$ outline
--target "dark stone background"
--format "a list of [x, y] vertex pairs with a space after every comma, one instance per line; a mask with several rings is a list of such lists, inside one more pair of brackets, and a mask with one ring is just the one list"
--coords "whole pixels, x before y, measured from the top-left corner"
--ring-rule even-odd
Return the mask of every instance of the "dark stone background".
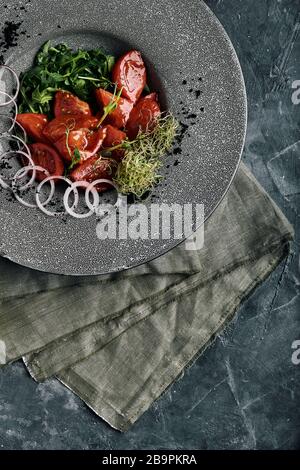
[[292, 342], [300, 340], [299, 207], [300, 106], [292, 103], [292, 82], [300, 79], [300, 2], [296, 0], [208, 0], [207, 3], [217, 15], [229, 34], [240, 58], [246, 81], [249, 103], [249, 123], [247, 140], [243, 158], [260, 182], [275, 200], [295, 227], [297, 235], [292, 254], [252, 296], [243, 304], [235, 321], [185, 374], [139, 421], [130, 431], [123, 435], [113, 430], [98, 418], [71, 392], [55, 380], [39, 385], [32, 381], [21, 362], [0, 370], [0, 448], [7, 449], [250, 449], [300, 449], [300, 367], [292, 363]]

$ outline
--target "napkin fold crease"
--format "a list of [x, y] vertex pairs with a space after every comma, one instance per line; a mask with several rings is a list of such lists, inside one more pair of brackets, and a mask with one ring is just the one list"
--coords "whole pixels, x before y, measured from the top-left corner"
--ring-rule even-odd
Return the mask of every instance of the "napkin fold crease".
[[22, 358], [34, 380], [43, 381], [54, 376], [81, 397], [93, 410], [113, 427], [121, 431], [127, 430], [203, 351], [218, 333], [229, 323], [243, 299], [272, 272], [288, 253], [294, 230], [280, 210], [260, 186], [245, 165], [241, 164], [231, 188], [215, 212], [205, 224], [205, 245], [200, 251], [187, 251], [184, 243], [160, 258], [142, 266], [115, 275], [76, 278], [40, 273], [18, 266], [5, 259], [0, 259], [0, 340], [5, 346], [5, 364]]

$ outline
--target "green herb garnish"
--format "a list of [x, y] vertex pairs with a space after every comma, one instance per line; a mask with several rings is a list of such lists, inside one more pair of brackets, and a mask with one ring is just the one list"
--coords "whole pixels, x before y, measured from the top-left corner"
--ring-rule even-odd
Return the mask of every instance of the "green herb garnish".
[[80, 163], [81, 158], [80, 151], [77, 149], [79, 148], [75, 148], [72, 156], [72, 160], [71, 163], [68, 168], [68, 171], [70, 171], [79, 163]]
[[85, 101], [89, 101], [92, 97], [93, 90], [98, 87], [106, 89], [112, 86], [110, 79], [110, 73], [114, 65], [115, 61], [114, 56], [106, 55], [101, 49], [89, 50], [84, 50], [80, 49], [74, 52], [73, 50], [64, 44], [59, 44], [54, 47], [49, 40], [40, 50], [36, 56], [33, 67], [21, 75], [20, 87], [19, 110], [20, 113], [32, 112], [50, 114], [51, 112], [51, 103], [56, 92], [61, 89], [69, 91]]
[[65, 132], [66, 136], [66, 146], [69, 156], [72, 157], [72, 153], [70, 148], [69, 145], [69, 134], [72, 129], [72, 127], [67, 127]]
[[113, 95], [111, 100], [108, 105], [103, 108], [103, 115], [100, 120], [97, 126], [99, 128], [109, 114], [116, 110], [117, 107], [120, 100], [123, 88], [123, 87], [120, 89], [118, 93], [117, 92], [117, 87], [115, 86], [114, 94]]
[[170, 114], [158, 119], [157, 124], [153, 131], [146, 133], [140, 133], [135, 140], [131, 142], [125, 141], [123, 146], [125, 149], [125, 155], [118, 167], [114, 180], [122, 194], [133, 194], [140, 198], [157, 183], [162, 177], [157, 173], [162, 164], [162, 157], [172, 148], [176, 134], [179, 125], [176, 119]]
[[65, 134], [66, 136], [66, 147], [69, 155], [71, 159], [71, 162], [67, 169], [66, 173], [67, 173], [74, 168], [73, 167], [77, 165], [80, 162], [81, 158], [80, 152], [78, 148], [76, 147], [72, 153], [71, 149], [69, 145], [69, 137], [70, 131], [74, 129], [75, 125], [75, 121], [73, 125], [73, 123], [67, 127], [66, 128]]

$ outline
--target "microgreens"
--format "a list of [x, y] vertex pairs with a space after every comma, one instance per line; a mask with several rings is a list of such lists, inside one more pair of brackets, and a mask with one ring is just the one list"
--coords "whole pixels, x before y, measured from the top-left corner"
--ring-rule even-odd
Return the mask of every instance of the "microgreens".
[[[126, 141], [118, 146], [118, 148], [124, 147], [125, 151], [125, 155], [118, 167], [114, 180], [122, 194], [133, 194], [140, 198], [159, 181], [161, 177], [157, 172], [162, 165], [162, 158], [172, 147], [177, 131], [179, 125], [176, 119], [170, 113], [158, 119], [156, 127], [152, 131], [144, 133], [140, 132], [135, 140], [130, 142]], [[112, 148], [107, 150], [114, 150]]]

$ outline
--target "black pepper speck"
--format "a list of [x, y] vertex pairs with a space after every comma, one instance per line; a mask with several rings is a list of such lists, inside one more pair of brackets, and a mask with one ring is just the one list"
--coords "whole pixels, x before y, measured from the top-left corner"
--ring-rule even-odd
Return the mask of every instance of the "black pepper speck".
[[17, 45], [17, 40], [19, 36], [19, 29], [22, 23], [23, 22], [19, 22], [15, 23], [11, 21], [6, 21], [2, 30], [1, 38], [0, 43], [0, 47], [4, 52], [8, 51], [9, 48], [18, 46]]

